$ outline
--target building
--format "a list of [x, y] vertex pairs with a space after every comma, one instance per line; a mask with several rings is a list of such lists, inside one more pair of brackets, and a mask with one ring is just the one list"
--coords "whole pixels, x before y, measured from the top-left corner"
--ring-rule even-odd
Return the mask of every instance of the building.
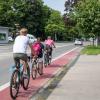
[[1, 27], [0, 25], [0, 43], [8, 43], [8, 38], [9, 28], [7, 27]]

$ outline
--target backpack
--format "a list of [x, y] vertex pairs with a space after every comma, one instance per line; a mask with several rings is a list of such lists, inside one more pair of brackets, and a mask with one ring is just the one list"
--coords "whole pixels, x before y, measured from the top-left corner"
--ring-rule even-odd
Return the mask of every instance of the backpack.
[[34, 50], [34, 55], [39, 55], [39, 54], [41, 50], [41, 44], [39, 43], [35, 43], [32, 45], [32, 49]]

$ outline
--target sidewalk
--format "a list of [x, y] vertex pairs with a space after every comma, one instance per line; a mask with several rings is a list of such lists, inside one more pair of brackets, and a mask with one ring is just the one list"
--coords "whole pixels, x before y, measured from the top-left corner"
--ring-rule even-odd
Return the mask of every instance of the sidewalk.
[[72, 67], [70, 69], [57, 86], [55, 90], [50, 94], [47, 100], [100, 100], [100, 55], [95, 55], [89, 56], [85, 55], [81, 55], [76, 64]]

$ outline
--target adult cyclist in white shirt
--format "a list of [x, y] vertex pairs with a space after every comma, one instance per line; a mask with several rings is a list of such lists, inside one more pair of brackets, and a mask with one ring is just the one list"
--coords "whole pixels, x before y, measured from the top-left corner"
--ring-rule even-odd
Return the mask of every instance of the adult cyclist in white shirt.
[[27, 62], [27, 56], [26, 51], [28, 46], [28, 44], [31, 49], [32, 52], [32, 48], [30, 47], [32, 47], [29, 41], [29, 38], [26, 36], [28, 31], [26, 28], [22, 28], [20, 31], [20, 35], [16, 37], [14, 42], [13, 49], [13, 55], [15, 63], [15, 64], [18, 68], [19, 65], [17, 65], [17, 62], [19, 62], [21, 58], [22, 62], [23, 60], [24, 68], [24, 72], [26, 72]]

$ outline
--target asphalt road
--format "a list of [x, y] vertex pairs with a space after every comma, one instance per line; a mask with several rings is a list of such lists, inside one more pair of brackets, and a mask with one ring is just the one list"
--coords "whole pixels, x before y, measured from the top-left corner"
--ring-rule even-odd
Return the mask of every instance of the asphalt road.
[[[12, 50], [12, 45], [6, 46], [8, 45], [4, 46], [0, 46], [0, 86], [4, 85], [5, 83], [9, 82], [11, 74], [11, 69], [14, 64]], [[54, 49], [53, 54], [53, 59], [70, 50], [76, 47], [77, 46], [75, 46], [71, 43], [56, 43], [56, 47], [58, 47]]]

